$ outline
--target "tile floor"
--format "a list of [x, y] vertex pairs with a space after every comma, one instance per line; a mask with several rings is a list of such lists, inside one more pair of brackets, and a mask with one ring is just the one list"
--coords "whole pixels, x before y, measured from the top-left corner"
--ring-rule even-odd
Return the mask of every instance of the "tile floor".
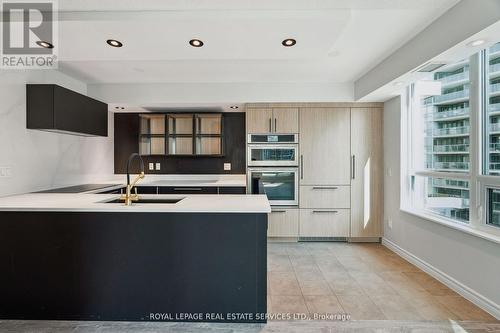
[[0, 320], [0, 332], [31, 332], [35, 333], [50, 332], [69, 332], [73, 333], [94, 332], [104, 333], [133, 332], [147, 333], [158, 332], [197, 333], [247, 333], [344, 332], [367, 333], [394, 332], [417, 333], [429, 332], [440, 333], [500, 333], [500, 322], [428, 275], [379, 244], [313, 243], [268, 243], [268, 312], [272, 314], [283, 313], [300, 313], [313, 318], [314, 314], [349, 314], [352, 318], [347, 321], [320, 320], [270, 321], [265, 325], [257, 324], [238, 324], [106, 322]]
[[496, 321], [493, 317], [419, 269], [379, 244], [315, 243], [268, 243], [268, 313], [306, 313], [311, 317], [316, 313], [345, 313], [350, 315], [352, 320], [408, 320], [413, 321], [434, 320], [457, 320]]

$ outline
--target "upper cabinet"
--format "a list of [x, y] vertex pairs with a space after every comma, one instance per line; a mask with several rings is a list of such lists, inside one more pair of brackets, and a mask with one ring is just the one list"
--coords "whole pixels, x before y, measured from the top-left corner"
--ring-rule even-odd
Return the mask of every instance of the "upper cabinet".
[[200, 155], [219, 156], [223, 154], [222, 114], [218, 113], [210, 114], [173, 113], [169, 114], [140, 114], [140, 135], [139, 150], [141, 155]]
[[108, 136], [108, 108], [107, 104], [54, 84], [29, 84], [26, 86], [27, 98], [27, 128], [80, 135], [93, 136]]
[[299, 129], [299, 113], [298, 108], [251, 108], [246, 110], [247, 123], [247, 133], [253, 134], [264, 133], [279, 133], [283, 134], [292, 133], [298, 133]]
[[300, 184], [303, 185], [350, 185], [351, 158], [350, 155], [350, 108], [300, 108]]
[[353, 162], [351, 185], [351, 237], [381, 237], [382, 233], [382, 227], [383, 187], [383, 151], [382, 132], [383, 112], [383, 108], [351, 108], [351, 151]]

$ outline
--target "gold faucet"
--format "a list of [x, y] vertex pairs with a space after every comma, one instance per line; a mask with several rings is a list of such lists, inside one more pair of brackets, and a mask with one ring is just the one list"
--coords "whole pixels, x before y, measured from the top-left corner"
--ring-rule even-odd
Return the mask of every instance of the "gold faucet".
[[[139, 197], [137, 192], [137, 188], [135, 186], [136, 184], [139, 180], [144, 178], [145, 176], [144, 172], [141, 172], [132, 182], [131, 184], [127, 184], [126, 190], [126, 194], [122, 195], [121, 200], [124, 200], [125, 205], [130, 206], [131, 206], [133, 201], [138, 201]], [[135, 192], [136, 193], [132, 194], [132, 189], [135, 188]]]
[[[124, 200], [126, 206], [131, 206], [133, 201], [138, 201], [139, 199], [137, 192], [137, 188], [135, 188], [135, 194], [130, 193], [134, 187], [139, 180], [144, 178], [145, 174], [144, 173], [144, 163], [142, 157], [137, 153], [132, 153], [129, 157], [126, 168], [127, 174], [127, 182], [126, 193], [121, 196], [121, 200]], [[129, 173], [131, 161], [135, 158], [139, 158], [141, 171], [138, 176], [134, 179], [132, 183], [130, 181], [130, 171]]]

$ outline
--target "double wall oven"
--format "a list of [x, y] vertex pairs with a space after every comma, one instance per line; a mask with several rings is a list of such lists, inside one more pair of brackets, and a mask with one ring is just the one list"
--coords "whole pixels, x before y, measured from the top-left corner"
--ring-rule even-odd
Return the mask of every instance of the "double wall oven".
[[298, 205], [298, 154], [298, 134], [248, 134], [248, 149], [247, 153], [248, 169], [248, 192], [254, 194], [266, 194], [271, 205], [282, 205], [291, 206]]

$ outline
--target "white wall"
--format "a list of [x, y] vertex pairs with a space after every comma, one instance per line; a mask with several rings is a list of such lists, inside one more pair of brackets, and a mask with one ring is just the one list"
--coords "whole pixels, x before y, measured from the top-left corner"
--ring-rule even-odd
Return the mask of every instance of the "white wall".
[[86, 182], [113, 174], [113, 120], [111, 113], [109, 117], [109, 138], [93, 137], [85, 137], [31, 130], [26, 129], [26, 83], [54, 83], [81, 93], [86, 94], [86, 85], [57, 71], [51, 70], [14, 71], [0, 71], [0, 167], [11, 167], [12, 174], [10, 178], [0, 177], [0, 196], [21, 193], [48, 188], [59, 185], [74, 184]]
[[[500, 305], [500, 245], [465, 233], [400, 211], [400, 128], [401, 100], [399, 96], [386, 102], [384, 106], [384, 166], [386, 170], [384, 180], [384, 237], [408, 252], [441, 271], [496, 304], [496, 306]], [[388, 227], [388, 218], [392, 219], [392, 228]], [[392, 176], [387, 176], [389, 167], [392, 171]]]

